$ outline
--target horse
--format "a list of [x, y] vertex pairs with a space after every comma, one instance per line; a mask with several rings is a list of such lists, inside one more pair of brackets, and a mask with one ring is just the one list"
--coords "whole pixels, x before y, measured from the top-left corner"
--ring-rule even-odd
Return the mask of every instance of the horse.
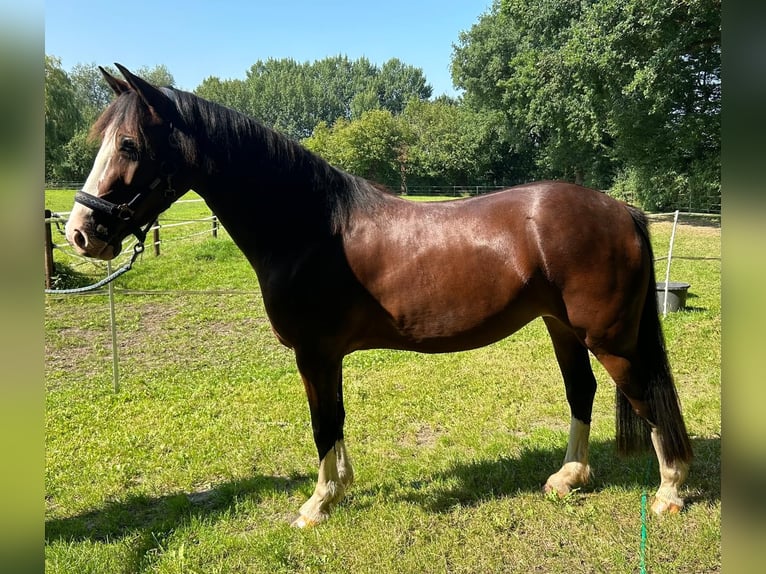
[[616, 385], [616, 446], [622, 455], [653, 447], [659, 463], [660, 483], [650, 508], [658, 515], [678, 512], [685, 506], [678, 490], [686, 478], [693, 454], [668, 360], [657, 307], [653, 257], [645, 214], [599, 191], [564, 182], [548, 181], [526, 184], [493, 193], [446, 202], [417, 203], [392, 195], [376, 184], [338, 169], [296, 143], [241, 113], [174, 88], [154, 86], [117, 63], [124, 80], [100, 70], [116, 96], [94, 124], [91, 133], [102, 140], [92, 170], [76, 199], [66, 226], [66, 238], [81, 255], [108, 261], [120, 253], [123, 240], [133, 233], [141, 245], [153, 220], [191, 188], [205, 200], [255, 270], [272, 330], [280, 342], [293, 350], [307, 398], [319, 464], [315, 491], [301, 507], [292, 525], [306, 528], [326, 521], [355, 479], [344, 437], [342, 358], [358, 349], [387, 348], [434, 354], [467, 350], [494, 343], [541, 316], [552, 341], [570, 409], [570, 430], [563, 465], [544, 482], [543, 491], [563, 496], [589, 481], [588, 444], [596, 382], [589, 360], [590, 352], [603, 366]]

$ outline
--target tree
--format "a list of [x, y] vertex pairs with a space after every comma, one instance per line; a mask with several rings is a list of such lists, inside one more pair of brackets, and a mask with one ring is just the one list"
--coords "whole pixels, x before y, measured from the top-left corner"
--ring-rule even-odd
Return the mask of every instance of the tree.
[[[132, 71], [150, 83], [157, 86], [173, 86], [175, 83], [174, 77], [169, 70], [163, 63], [152, 67], [148, 66], [141, 66]], [[111, 69], [107, 67], [107, 70], [111, 72]]]
[[56, 167], [56, 179], [63, 181], [84, 181], [93, 165], [94, 159], [98, 151], [99, 143], [90, 137], [89, 128], [80, 128], [67, 143], [63, 146], [62, 155]]
[[403, 188], [406, 181], [406, 168], [407, 133], [401, 121], [388, 110], [375, 109], [364, 113], [359, 119], [352, 121], [341, 118], [330, 128], [326, 122], [320, 122], [312, 136], [303, 140], [303, 144], [309, 149], [320, 155], [330, 163], [346, 171], [373, 181], [396, 188]]
[[76, 104], [75, 90], [68, 76], [61, 67], [60, 59], [46, 55], [45, 60], [45, 171], [46, 179], [60, 177], [58, 168], [64, 155], [63, 149], [65, 144], [71, 139], [83, 121], [80, 112]]
[[195, 89], [195, 93], [201, 97], [218, 103], [246, 114], [253, 116], [254, 114], [251, 108], [247, 85], [245, 81], [236, 79], [228, 80], [222, 80], [212, 76], [207, 78]]
[[649, 188], [660, 187], [663, 193], [641, 189], [639, 199], [650, 208], [668, 204], [684, 188], [720, 189], [718, 171], [720, 151], [720, 4], [719, 0], [624, 0], [539, 2], [532, 0], [498, 0], [470, 31], [462, 35], [453, 56], [453, 80], [466, 90], [466, 103], [479, 109], [493, 110], [503, 115], [517, 150], [531, 152], [535, 159], [534, 176], [566, 178], [604, 188], [618, 180], [640, 182]]
[[402, 118], [410, 133], [410, 145], [407, 151], [409, 181], [417, 183], [458, 185], [476, 181], [483, 174], [477, 173], [477, 160], [481, 138], [478, 131], [471, 129], [476, 117], [469, 109], [460, 106], [455, 102], [443, 100], [428, 102], [412, 99], [403, 112]]
[[426, 81], [421, 69], [406, 65], [397, 58], [392, 58], [383, 64], [375, 79], [375, 83], [379, 98], [380, 108], [388, 110], [394, 114], [399, 114], [404, 110], [406, 103], [412, 99], [424, 101], [431, 97], [432, 88]]
[[[479, 105], [504, 112], [519, 149], [535, 151], [536, 161], [535, 177], [563, 177], [581, 183], [599, 184], [610, 173], [609, 156], [603, 147], [607, 137], [598, 107], [600, 102], [570, 67], [578, 55], [563, 56], [582, 7], [580, 0], [563, 0], [559, 2], [534, 2], [530, 0], [510, 0], [495, 3], [492, 12], [484, 16], [476, 35], [466, 34], [461, 37], [464, 46], [473, 45], [468, 49], [457, 48], [453, 70], [467, 90], [475, 89], [477, 81], [465, 75], [476, 71], [494, 87], [489, 91], [481, 89], [475, 99]], [[475, 57], [485, 51], [489, 53], [480, 56], [478, 63]]]
[[90, 125], [107, 106], [114, 97], [114, 93], [105, 81], [96, 63], [89, 64], [76, 64], [68, 74], [75, 92], [76, 104], [82, 117], [83, 123]]
[[664, 210], [680, 203], [707, 208], [710, 202], [720, 203], [720, 131], [721, 87], [720, 2], [716, 0], [661, 2], [657, 0], [636, 0], [626, 5], [612, 1], [594, 7], [579, 32], [581, 45], [595, 31], [601, 47], [589, 53], [584, 66], [608, 79], [608, 95], [613, 103], [609, 110], [609, 122], [613, 126], [615, 155], [624, 167], [616, 182], [632, 191], [647, 208]]
[[[98, 65], [94, 63], [86, 64], [79, 63], [73, 66], [68, 76], [75, 90], [76, 104], [79, 109], [84, 124], [90, 126], [114, 97], [114, 93], [104, 79]], [[161, 86], [168, 86], [174, 83], [173, 76], [163, 64], [152, 68], [144, 66], [132, 71], [151, 83]], [[109, 73], [118, 77], [121, 76], [117, 70], [108, 66], [103, 66]]]
[[422, 70], [406, 65], [395, 59], [389, 60], [380, 69], [364, 58], [352, 61], [344, 56], [335, 56], [312, 62], [300, 63], [292, 59], [277, 59], [259, 60], [249, 69], [245, 80], [222, 80], [212, 77], [207, 79], [195, 90], [198, 95], [234, 108], [295, 139], [307, 138], [321, 121], [331, 126], [339, 119], [360, 119], [365, 112], [377, 109], [386, 109], [395, 114], [400, 114], [409, 98], [428, 99], [432, 89], [425, 81]]

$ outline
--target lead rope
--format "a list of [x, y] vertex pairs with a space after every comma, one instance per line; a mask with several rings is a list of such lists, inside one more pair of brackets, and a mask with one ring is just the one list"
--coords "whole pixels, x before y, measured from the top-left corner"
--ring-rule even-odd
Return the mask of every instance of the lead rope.
[[44, 290], [46, 294], [72, 294], [88, 292], [97, 289], [106, 285], [131, 269], [138, 256], [144, 251], [144, 246], [143, 242], [139, 242], [134, 245], [134, 252], [129, 262], [119, 269], [101, 280], [91, 285], [79, 288], [63, 289], [46, 289]]
[[646, 562], [645, 558], [647, 537], [646, 520], [646, 511], [647, 493], [644, 491], [641, 498], [641, 530], [640, 553], [640, 574], [646, 574]]

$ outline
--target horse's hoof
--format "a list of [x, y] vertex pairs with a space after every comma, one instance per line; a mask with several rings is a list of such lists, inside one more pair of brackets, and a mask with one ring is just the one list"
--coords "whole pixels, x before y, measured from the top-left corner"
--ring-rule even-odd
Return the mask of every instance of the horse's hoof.
[[292, 527], [302, 529], [307, 528], [311, 528], [318, 525], [320, 522], [310, 519], [300, 514], [291, 524]]
[[556, 495], [560, 498], [563, 498], [567, 496], [571, 490], [569, 487], [563, 486], [556, 486], [550, 483], [551, 482], [546, 482], [542, 489], [543, 493], [547, 496]]
[[657, 498], [656, 497], [651, 506], [651, 510], [657, 515], [660, 516], [664, 514], [676, 514], [680, 512], [684, 505], [675, 504], [677, 503], [667, 501]]

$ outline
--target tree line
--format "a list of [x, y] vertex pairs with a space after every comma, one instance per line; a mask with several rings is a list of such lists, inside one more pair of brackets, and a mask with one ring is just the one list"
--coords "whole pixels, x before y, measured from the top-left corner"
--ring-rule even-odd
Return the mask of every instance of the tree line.
[[[258, 60], [241, 79], [207, 78], [193, 91], [200, 96], [237, 109], [296, 140], [339, 167], [401, 191], [420, 185], [507, 185], [545, 178], [565, 179], [609, 191], [651, 210], [667, 209], [681, 203], [700, 210], [720, 203], [720, 133], [721, 89], [720, 0], [497, 0], [453, 46], [451, 78], [463, 94], [458, 98], [434, 97], [422, 70], [393, 58], [379, 66], [364, 58], [353, 60], [341, 55], [311, 62], [282, 59]], [[46, 180], [84, 180], [95, 154], [95, 143], [87, 141], [87, 129], [112, 97], [95, 65], [79, 64], [67, 73], [54, 56], [46, 56]], [[134, 70], [157, 85], [173, 85], [173, 77], [164, 66]]]

